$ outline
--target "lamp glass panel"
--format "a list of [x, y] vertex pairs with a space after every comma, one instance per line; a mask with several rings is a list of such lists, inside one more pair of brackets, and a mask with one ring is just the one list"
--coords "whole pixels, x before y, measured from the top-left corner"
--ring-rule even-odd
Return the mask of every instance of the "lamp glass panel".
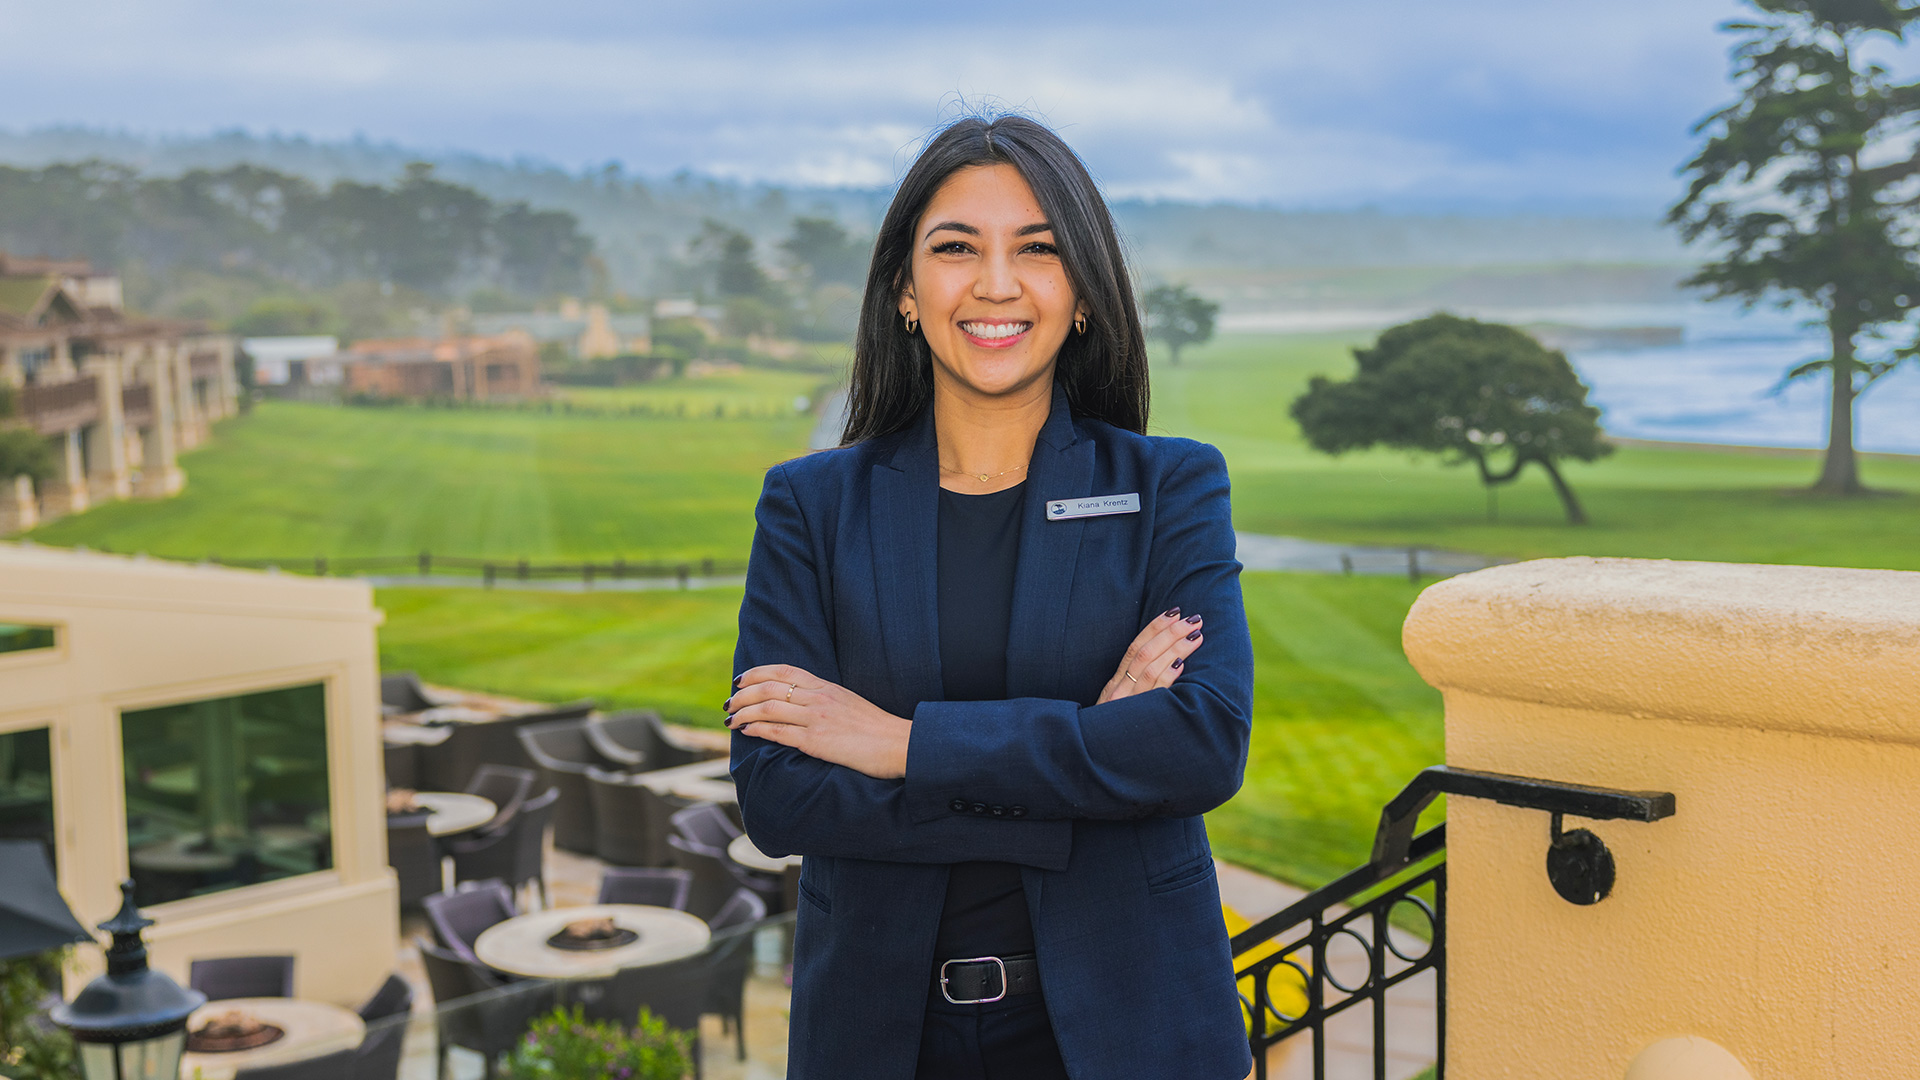
[[84, 1042], [76, 1042], [75, 1046], [81, 1073], [85, 1080], [120, 1080], [116, 1069], [117, 1047], [112, 1044]]
[[121, 1080], [177, 1080], [185, 1039], [183, 1028], [162, 1036], [119, 1045], [120, 1056]]
[[325, 685], [317, 683], [122, 713], [122, 728], [130, 869], [138, 905], [147, 906], [318, 871], [332, 867]]

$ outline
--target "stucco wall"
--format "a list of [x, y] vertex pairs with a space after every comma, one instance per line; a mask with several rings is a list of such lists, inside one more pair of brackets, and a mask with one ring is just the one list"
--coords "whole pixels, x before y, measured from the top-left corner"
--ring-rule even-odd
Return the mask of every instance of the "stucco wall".
[[1444, 692], [1449, 764], [1555, 780], [1677, 794], [1677, 816], [1657, 823], [1567, 821], [1599, 833], [1616, 855], [1619, 879], [1611, 897], [1592, 907], [1572, 906], [1555, 895], [1544, 872], [1547, 815], [1460, 798], [1449, 801], [1448, 1074], [1453, 1079], [1623, 1077], [1640, 1051], [1667, 1037], [1701, 1036], [1727, 1048], [1754, 1077], [1802, 1080], [1905, 1075], [1891, 1063], [1920, 1061], [1920, 1028], [1911, 1019], [1920, 984], [1920, 692], [1920, 573], [1565, 558], [1496, 568], [1442, 582], [1421, 595], [1404, 627], [1407, 653], [1424, 678]]
[[[119, 715], [128, 710], [314, 682], [326, 683], [329, 780], [335, 863], [333, 869], [147, 908], [158, 924], [148, 932], [153, 964], [184, 982], [191, 958], [264, 952], [296, 954], [296, 994], [357, 1005], [393, 966], [398, 926], [393, 878], [386, 861], [375, 629], [380, 619], [367, 585], [0, 544], [0, 622], [55, 625], [60, 639], [56, 650], [0, 655], [0, 732], [49, 726], [52, 735], [59, 884], [83, 923], [92, 926], [114, 913], [128, 865]], [[100, 950], [81, 947], [79, 981], [99, 971]]]

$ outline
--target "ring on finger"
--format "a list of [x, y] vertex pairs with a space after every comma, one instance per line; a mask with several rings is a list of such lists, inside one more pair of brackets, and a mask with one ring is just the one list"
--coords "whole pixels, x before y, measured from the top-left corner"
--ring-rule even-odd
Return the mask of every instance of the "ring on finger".
[[1123, 672], [1130, 682], [1137, 684], [1138, 680], [1133, 676], [1130, 670], [1124, 670]]
[[790, 688], [788, 693], [785, 698], [786, 703], [791, 703], [794, 692], [797, 690], [797, 684], [789, 683]]

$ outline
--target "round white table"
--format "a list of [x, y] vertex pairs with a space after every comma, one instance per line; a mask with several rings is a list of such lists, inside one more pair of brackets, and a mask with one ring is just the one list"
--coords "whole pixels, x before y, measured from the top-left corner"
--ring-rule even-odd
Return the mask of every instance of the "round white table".
[[188, 1052], [181, 1057], [180, 1076], [205, 1080], [229, 1080], [239, 1069], [288, 1063], [358, 1047], [365, 1033], [365, 1024], [354, 1011], [328, 1003], [290, 998], [241, 998], [209, 1002], [189, 1016], [188, 1031], [196, 1030], [208, 1021], [230, 1011], [243, 1011], [263, 1022], [282, 1028], [285, 1034], [276, 1041], [254, 1049], [226, 1052]]
[[[476, 956], [490, 967], [524, 977], [560, 979], [605, 978], [624, 968], [664, 963], [697, 954], [707, 945], [711, 932], [705, 921], [685, 912], [657, 906], [615, 904], [561, 908], [521, 915], [490, 927], [473, 943]], [[623, 946], [594, 951], [574, 951], [555, 948], [546, 942], [573, 921], [612, 917], [616, 926], [639, 933], [638, 940]]]
[[431, 836], [445, 836], [477, 828], [487, 823], [498, 813], [498, 807], [493, 801], [481, 796], [462, 793], [420, 791], [415, 793], [415, 802], [423, 809], [432, 811], [427, 818], [427, 829]]
[[776, 874], [801, 865], [803, 857], [795, 855], [776, 858], [765, 854], [758, 849], [747, 835], [743, 834], [729, 842], [727, 853], [735, 862], [750, 869]]

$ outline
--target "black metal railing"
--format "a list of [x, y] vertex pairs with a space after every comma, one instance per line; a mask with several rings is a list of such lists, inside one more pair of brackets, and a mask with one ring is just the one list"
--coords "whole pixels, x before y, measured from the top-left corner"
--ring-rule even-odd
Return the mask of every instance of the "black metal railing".
[[597, 583], [671, 580], [686, 588], [695, 579], [732, 578], [746, 573], [745, 561], [709, 558], [679, 563], [614, 559], [602, 562], [542, 563], [524, 559], [483, 559], [422, 552], [416, 555], [389, 556], [233, 557], [210, 554], [199, 560], [210, 564], [255, 569], [270, 569], [321, 576], [405, 576], [425, 578], [456, 576], [474, 578], [487, 585], [499, 582], [577, 581], [588, 588]]
[[[1480, 798], [1551, 813], [1546, 867], [1554, 889], [1572, 904], [1596, 904], [1610, 893], [1616, 869], [1605, 843], [1586, 829], [1562, 831], [1563, 814], [1598, 820], [1658, 821], [1676, 812], [1672, 793], [1623, 791], [1437, 766], [1424, 770], [1382, 810], [1371, 861], [1232, 937], [1231, 942], [1258, 1080], [1269, 1077], [1269, 1052], [1282, 1041], [1310, 1033], [1313, 1078], [1328, 1076], [1329, 1026], [1353, 1014], [1340, 1030], [1343, 1040], [1368, 1042], [1372, 1078], [1386, 1080], [1394, 1051], [1388, 992], [1402, 987], [1407, 995], [1432, 993], [1434, 1078], [1445, 1076], [1447, 874], [1444, 824], [1415, 835], [1418, 816], [1440, 793]], [[1429, 988], [1407, 986], [1431, 972]]]

